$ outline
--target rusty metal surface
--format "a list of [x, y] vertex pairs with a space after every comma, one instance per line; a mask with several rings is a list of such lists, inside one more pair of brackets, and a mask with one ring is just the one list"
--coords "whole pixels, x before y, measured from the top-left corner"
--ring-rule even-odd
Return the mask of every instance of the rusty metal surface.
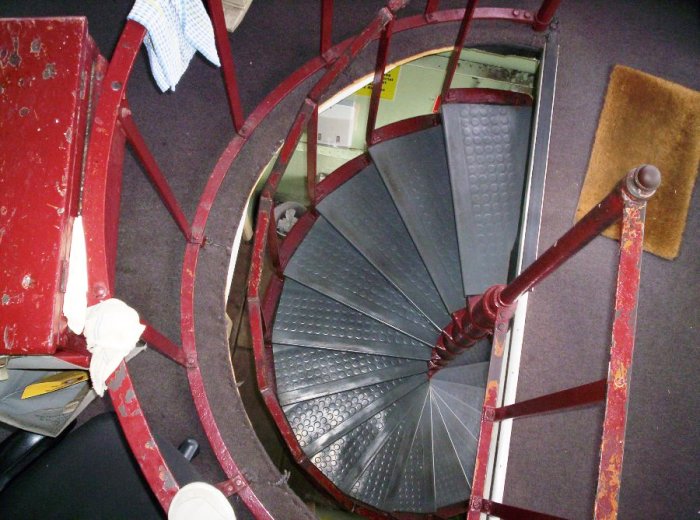
[[67, 277], [67, 263], [73, 219], [78, 213], [81, 170], [94, 63], [97, 57], [96, 47], [87, 33], [87, 19], [74, 17], [42, 19], [0, 19], [0, 337], [0, 354], [49, 354], [54, 352], [66, 325], [61, 313]]
[[615, 299], [615, 312], [612, 333], [611, 355], [608, 370], [605, 419], [603, 425], [598, 482], [594, 512], [594, 518], [607, 520], [617, 518], [618, 505], [623, 458], [631, 368], [634, 346], [643, 243], [646, 202], [641, 203], [626, 199], [623, 213], [618, 276]]

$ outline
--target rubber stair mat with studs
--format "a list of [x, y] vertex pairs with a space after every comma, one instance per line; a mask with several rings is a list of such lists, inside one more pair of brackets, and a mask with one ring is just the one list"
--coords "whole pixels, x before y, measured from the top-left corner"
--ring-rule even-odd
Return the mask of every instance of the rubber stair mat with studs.
[[519, 228], [525, 179], [528, 162], [532, 108], [527, 106], [460, 104], [445, 104], [441, 107], [454, 205], [462, 273], [470, 273], [464, 277], [464, 293], [468, 295], [482, 294], [491, 285], [507, 283], [512, 254]]

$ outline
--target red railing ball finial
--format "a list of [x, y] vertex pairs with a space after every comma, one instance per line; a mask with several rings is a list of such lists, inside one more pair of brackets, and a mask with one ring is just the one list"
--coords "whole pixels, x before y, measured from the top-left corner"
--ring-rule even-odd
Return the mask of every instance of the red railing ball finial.
[[626, 193], [632, 198], [636, 200], [643, 201], [652, 197], [659, 186], [661, 182], [661, 173], [656, 166], [646, 164], [638, 167], [630, 171], [626, 176], [625, 189]]

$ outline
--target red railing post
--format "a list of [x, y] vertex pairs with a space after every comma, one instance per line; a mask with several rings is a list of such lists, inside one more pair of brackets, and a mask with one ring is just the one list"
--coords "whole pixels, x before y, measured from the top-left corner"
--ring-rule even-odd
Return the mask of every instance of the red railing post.
[[643, 242], [646, 205], [635, 200], [626, 199], [622, 223], [619, 264], [615, 300], [615, 317], [613, 323], [610, 361], [608, 367], [606, 405], [601, 446], [598, 484], [593, 517], [598, 520], [611, 520], [617, 518], [617, 512], [624, 448], [628, 396], [634, 347]]
[[451, 336], [443, 335], [439, 344], [434, 347], [430, 367], [430, 374], [433, 374], [464, 350], [472, 346], [481, 339], [492, 333], [498, 311], [513, 306], [520, 295], [530, 290], [584, 247], [605, 229], [622, 217], [623, 209], [629, 201], [639, 204], [643, 203], [653, 195], [660, 184], [661, 174], [655, 166], [644, 165], [630, 171], [618, 184], [612, 192], [587, 214], [540, 257], [511, 282], [506, 286], [493, 286], [471, 304], [465, 313], [452, 323]]
[[321, 24], [320, 47], [320, 54], [322, 57], [332, 48], [332, 32], [333, 4], [333, 0], [322, 0], [321, 9]]
[[374, 134], [383, 84], [390, 40], [392, 34], [394, 18], [392, 17], [383, 29], [378, 46], [372, 90], [369, 107], [366, 134], [366, 141], [368, 145], [374, 144]]
[[539, 10], [537, 11], [533, 25], [533, 30], [540, 32], [546, 30], [551, 22], [562, 0], [544, 0]]
[[214, 31], [215, 41], [221, 64], [224, 79], [224, 83], [234, 129], [237, 132], [241, 131], [245, 120], [241, 104], [237, 82], [237, 77], [227, 30], [225, 20], [222, 2], [221, 0], [207, 0]]
[[424, 16], [427, 21], [430, 21], [432, 17], [431, 15], [437, 10], [439, 6], [440, 0], [427, 0], [426, 2], [426, 6], [424, 12]]
[[311, 209], [315, 208], [316, 200], [317, 164], [318, 115], [319, 117], [318, 106], [316, 106], [312, 113], [307, 126], [307, 151], [306, 155], [307, 165], [307, 177], [306, 181], [307, 193], [309, 200]]
[[453, 49], [449, 59], [441, 92], [441, 99], [444, 98], [451, 85], [468, 32], [470, 26], [472, 21], [478, 0], [467, 0], [465, 11]]

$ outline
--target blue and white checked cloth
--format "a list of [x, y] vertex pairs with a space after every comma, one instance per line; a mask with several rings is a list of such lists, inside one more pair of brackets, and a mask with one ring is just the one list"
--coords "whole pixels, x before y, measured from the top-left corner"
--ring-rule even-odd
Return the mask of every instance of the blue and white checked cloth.
[[201, 52], [213, 65], [220, 66], [212, 25], [207, 13], [200, 0], [136, 0], [128, 18], [144, 26], [148, 32], [144, 40], [154, 78], [158, 86], [163, 92], [169, 89], [174, 90], [196, 51]]

